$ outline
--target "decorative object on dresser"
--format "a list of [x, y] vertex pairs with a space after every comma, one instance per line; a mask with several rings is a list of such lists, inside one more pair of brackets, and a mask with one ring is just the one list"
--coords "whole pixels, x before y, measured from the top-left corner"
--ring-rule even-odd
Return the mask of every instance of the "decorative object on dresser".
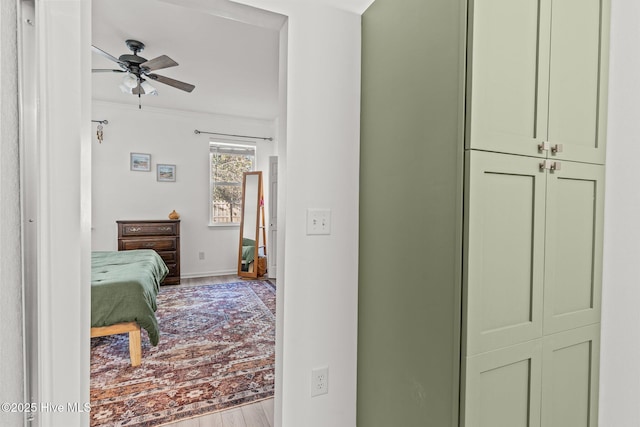
[[180, 217], [180, 216], [174, 209], [168, 216], [169, 219], [179, 219]]
[[118, 228], [118, 250], [121, 251], [139, 249], [153, 249], [161, 256], [169, 269], [169, 273], [161, 284], [166, 285], [175, 285], [180, 283], [180, 220], [177, 219], [173, 220], [117, 220]]

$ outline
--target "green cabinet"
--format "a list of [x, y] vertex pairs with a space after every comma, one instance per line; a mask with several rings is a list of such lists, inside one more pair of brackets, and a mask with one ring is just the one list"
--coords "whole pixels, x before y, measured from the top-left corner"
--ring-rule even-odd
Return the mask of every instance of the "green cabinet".
[[549, 334], [600, 322], [603, 235], [604, 195], [604, 166], [564, 161], [560, 161], [561, 169], [547, 175], [544, 306], [544, 333]]
[[468, 427], [580, 427], [597, 425], [597, 415], [599, 363], [599, 325], [585, 326], [501, 349], [483, 353], [467, 359], [463, 374], [461, 425]]
[[608, 63], [608, 44], [609, 2], [604, 0], [470, 0], [467, 62], [468, 108], [467, 148], [536, 156], [546, 156], [561, 159], [603, 164], [605, 157]]
[[529, 426], [559, 427], [596, 425], [598, 352], [601, 289], [604, 166], [599, 165], [470, 150], [466, 152], [465, 225], [466, 244], [464, 252], [462, 351], [463, 404], [461, 427]]
[[548, 336], [543, 339], [543, 355], [541, 421], [543, 427], [574, 427], [597, 426], [598, 414], [598, 395], [600, 340], [600, 331], [599, 324], [570, 330]]
[[535, 158], [469, 150], [466, 154], [465, 224], [466, 244], [464, 262], [463, 298], [466, 308], [463, 314], [463, 333], [466, 338], [466, 348], [465, 357], [541, 337], [543, 328], [543, 291], [544, 269], [546, 182], [547, 173], [539, 169], [540, 160]]
[[465, 355], [470, 356], [538, 338], [550, 334], [599, 322], [601, 293], [604, 166], [564, 161], [549, 161], [544, 159], [470, 150], [466, 153], [465, 226], [466, 241], [464, 267], [463, 297], [466, 309], [463, 313], [463, 335], [466, 339]]
[[461, 425], [468, 427], [539, 427], [541, 416], [541, 401], [543, 358], [542, 340], [534, 340], [500, 350], [484, 353], [468, 359], [465, 366], [464, 385], [462, 389], [463, 404], [461, 414]]
[[601, 292], [609, 0], [376, 0], [362, 16], [362, 85], [360, 166], [357, 425], [363, 427], [427, 427], [597, 427], [597, 405]]

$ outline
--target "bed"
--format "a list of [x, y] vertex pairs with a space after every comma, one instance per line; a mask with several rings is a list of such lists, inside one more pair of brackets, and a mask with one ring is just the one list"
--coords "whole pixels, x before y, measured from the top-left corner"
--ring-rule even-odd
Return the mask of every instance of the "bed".
[[91, 338], [96, 337], [129, 332], [129, 342], [131, 362], [132, 366], [138, 366], [141, 362], [141, 328], [146, 330], [152, 345], [157, 345], [159, 340], [159, 328], [155, 314], [156, 308], [156, 297], [160, 289], [160, 284], [169, 271], [161, 257], [153, 250], [132, 250], [128, 251], [92, 251], [91, 298]]
[[241, 267], [242, 271], [253, 271], [253, 266], [252, 264], [254, 260], [255, 254], [255, 247], [256, 243], [254, 239], [242, 238], [242, 254]]

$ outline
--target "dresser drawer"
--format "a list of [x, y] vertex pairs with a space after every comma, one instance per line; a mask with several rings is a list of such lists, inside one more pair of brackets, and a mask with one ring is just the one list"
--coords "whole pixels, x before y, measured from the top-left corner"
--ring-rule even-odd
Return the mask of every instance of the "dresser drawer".
[[151, 249], [158, 251], [173, 251], [177, 250], [177, 239], [169, 237], [167, 238], [159, 237], [154, 237], [156, 238], [144, 239], [146, 238], [121, 240], [119, 243], [119, 250]]
[[167, 276], [161, 285], [176, 285], [180, 284], [180, 277], [176, 276], [176, 277]]
[[178, 268], [177, 264], [173, 263], [166, 263], [166, 265], [169, 270], [167, 277], [168, 278], [173, 278], [177, 276], [179, 278]]
[[138, 223], [136, 224], [124, 224], [120, 229], [121, 237], [150, 236], [178, 236], [178, 223]]
[[158, 253], [166, 264], [172, 263], [176, 263], [177, 261], [177, 253], [176, 251], [172, 251], [170, 252], [158, 252]]

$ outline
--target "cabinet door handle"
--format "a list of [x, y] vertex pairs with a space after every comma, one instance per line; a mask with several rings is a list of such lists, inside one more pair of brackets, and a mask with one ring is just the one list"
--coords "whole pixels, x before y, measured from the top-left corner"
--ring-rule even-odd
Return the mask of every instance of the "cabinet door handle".
[[552, 171], [557, 171], [561, 170], [561, 162], [556, 161], [544, 160], [543, 162], [539, 163], [539, 167], [540, 171], [548, 170], [554, 172]]
[[545, 151], [549, 151], [550, 147], [550, 143], [547, 141], [538, 144], [538, 151], [539, 153], [543, 153]]
[[551, 150], [552, 154], [562, 153], [563, 151], [563, 144], [555, 144], [555, 145], [551, 147]]

